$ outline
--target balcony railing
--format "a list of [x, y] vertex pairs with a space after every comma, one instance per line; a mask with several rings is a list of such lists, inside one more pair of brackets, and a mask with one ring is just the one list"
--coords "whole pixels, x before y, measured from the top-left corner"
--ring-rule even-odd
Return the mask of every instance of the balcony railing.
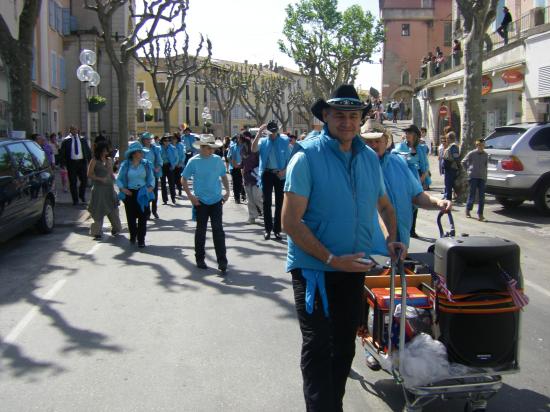
[[[484, 52], [485, 54], [503, 47], [507, 44], [523, 39], [529, 35], [529, 31], [535, 27], [550, 23], [550, 7], [537, 7], [530, 10], [520, 18], [509, 24], [507, 32], [507, 42], [496, 30], [488, 35], [489, 40], [485, 42]], [[459, 55], [453, 56], [447, 56], [445, 61], [438, 71], [435, 64], [431, 62], [420, 66], [419, 77], [415, 82], [415, 84], [421, 83], [433, 77], [455, 68], [459, 66], [463, 63], [462, 58], [462, 50]]]

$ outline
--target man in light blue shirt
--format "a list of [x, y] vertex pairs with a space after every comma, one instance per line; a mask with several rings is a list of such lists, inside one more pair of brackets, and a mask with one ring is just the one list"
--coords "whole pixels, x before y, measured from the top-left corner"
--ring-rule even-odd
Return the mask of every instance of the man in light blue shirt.
[[184, 146], [185, 154], [184, 167], [191, 157], [198, 153], [198, 150], [192, 145], [197, 141], [197, 137], [193, 134], [192, 135], [192, 131], [188, 126], [183, 130], [182, 141]]
[[[229, 194], [229, 185], [223, 160], [213, 152], [222, 146], [221, 142], [215, 140], [214, 135], [201, 135], [200, 140], [193, 144], [199, 151], [198, 155], [193, 156], [188, 162], [181, 175], [182, 186], [192, 204], [196, 208], [195, 255], [197, 267], [203, 269], [208, 269], [205, 260], [205, 245], [207, 224], [210, 217], [218, 268], [222, 274], [226, 273], [228, 263], [226, 255], [225, 235], [223, 229], [222, 218], [223, 204], [227, 201]], [[193, 178], [193, 192], [189, 189], [188, 180]], [[222, 182], [226, 193], [222, 195]]]
[[242, 202], [246, 200], [246, 196], [243, 184], [242, 170], [241, 165], [242, 158], [241, 157], [241, 150], [243, 145], [240, 134], [233, 136], [228, 152], [227, 157], [229, 161], [229, 169], [232, 177], [234, 200], [235, 198], [235, 203], [240, 204], [242, 198]]

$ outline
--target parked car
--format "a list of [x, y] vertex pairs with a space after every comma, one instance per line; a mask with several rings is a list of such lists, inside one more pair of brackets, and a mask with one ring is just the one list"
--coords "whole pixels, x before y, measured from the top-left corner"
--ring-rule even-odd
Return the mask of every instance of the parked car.
[[522, 123], [497, 128], [485, 140], [485, 147], [489, 156], [488, 167], [488, 175], [486, 192], [495, 195], [497, 201], [506, 208], [518, 206], [526, 200], [534, 200], [537, 209], [546, 215], [550, 215], [550, 123]]
[[54, 175], [53, 170], [46, 157], [45, 153], [39, 145], [31, 140], [0, 138], [0, 241], [5, 241], [20, 232], [34, 225], [43, 233], [50, 233], [54, 227], [54, 217], [55, 197], [53, 189], [54, 185]]

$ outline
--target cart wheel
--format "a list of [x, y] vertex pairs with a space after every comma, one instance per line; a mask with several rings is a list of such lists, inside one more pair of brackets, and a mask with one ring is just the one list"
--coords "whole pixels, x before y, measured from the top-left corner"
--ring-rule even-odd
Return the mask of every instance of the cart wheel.
[[464, 412], [486, 412], [486, 402], [484, 402], [485, 404], [485, 406], [478, 404], [481, 402], [475, 402], [471, 401], [467, 403], [466, 404], [464, 408]]

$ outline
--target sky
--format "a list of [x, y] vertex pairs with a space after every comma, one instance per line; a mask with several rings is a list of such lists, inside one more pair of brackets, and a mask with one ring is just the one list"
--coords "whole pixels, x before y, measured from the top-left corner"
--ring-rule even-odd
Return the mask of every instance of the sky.
[[[247, 59], [251, 64], [258, 63], [268, 64], [271, 59], [281, 66], [297, 69], [292, 59], [279, 51], [276, 40], [283, 39], [282, 31], [286, 14], [285, 9], [288, 4], [297, 2], [290, 0], [234, 0], [230, 1], [218, 0], [190, 0], [190, 8], [186, 19], [187, 29], [191, 42], [197, 39], [199, 32], [207, 36], [212, 42], [212, 58], [242, 62]], [[359, 75], [356, 81], [356, 86], [367, 90], [372, 86], [381, 91], [381, 64], [361, 64], [359, 68]], [[378, 0], [338, 0], [338, 6], [341, 11], [354, 4], [358, 4], [378, 17]], [[372, 61], [378, 61], [380, 56], [375, 54]]]

